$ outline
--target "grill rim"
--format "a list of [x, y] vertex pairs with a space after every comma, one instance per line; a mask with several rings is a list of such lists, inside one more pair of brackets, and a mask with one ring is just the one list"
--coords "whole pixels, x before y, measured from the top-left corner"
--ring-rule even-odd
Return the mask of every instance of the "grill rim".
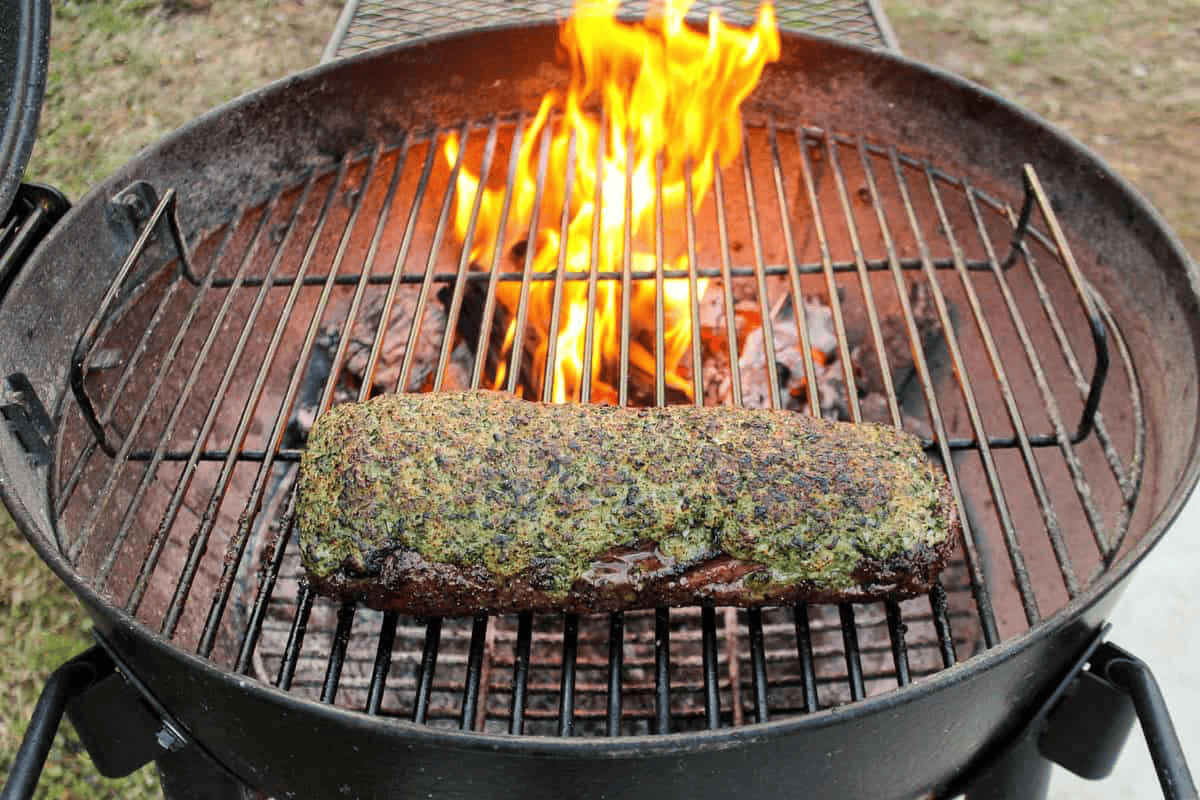
[[[773, 736], [813, 729], [841, 720], [852, 721], [907, 704], [980, 675], [1043, 644], [1064, 637], [1079, 641], [1079, 625], [1089, 628], [1116, 599], [1116, 591], [1141, 560], [1173, 524], [1200, 479], [1200, 465], [1192, 442], [1191, 461], [1174, 486], [1163, 489], [1171, 495], [1137, 543], [1067, 604], [1029, 629], [918, 682], [860, 702], [790, 718], [712, 731], [618, 737], [617, 741], [528, 736], [510, 738], [492, 734], [435, 729], [391, 718], [374, 721], [359, 712], [324, 705], [225, 670], [172, 644], [96, 594], [78, 575], [40, 530], [11, 480], [0, 481], [0, 491], [18, 526], [42, 558], [85, 604], [103, 635], [110, 637], [123, 652], [135, 654], [145, 644], [227, 689], [259, 695], [287, 711], [328, 715], [346, 725], [384, 731], [404, 730], [425, 741], [455, 746], [475, 744], [494, 750], [525, 755], [565, 756], [586, 754], [604, 757], [670, 755], [729, 747]], [[947, 82], [959, 91], [970, 91], [1041, 130], [1078, 154], [1081, 162], [1127, 198], [1139, 225], [1147, 226], [1185, 269], [1192, 307], [1197, 307], [1200, 272], [1157, 212], [1130, 185], [1082, 145], [1034, 115], [967, 81], [896, 55], [885, 55], [853, 45], [835, 43], [840, 50], [890, 62], [925, 73], [927, 80]], [[286, 88], [292, 82], [316, 79], [339, 64], [319, 66], [266, 87], [199, 118], [168, 138], [172, 139], [234, 108], [253, 104], [262, 93]], [[76, 216], [121, 183], [127, 167], [96, 188], [59, 224], [30, 260], [36, 261], [49, 242], [75, 226]], [[56, 384], [55, 419], [62, 419], [63, 403], [72, 402], [64, 374]], [[54, 519], [52, 500], [40, 476], [36, 478], [47, 519]], [[378, 50], [349, 59], [365, 62], [380, 58]], [[824, 39], [810, 34], [787, 34], [797, 39]], [[18, 276], [18, 283], [30, 280], [29, 270]], [[409, 49], [410, 45], [399, 45], [385, 52]], [[137, 158], [153, 157], [157, 147]], [[7, 461], [0, 468], [10, 478]], [[500, 27], [527, 29], [523, 24]], [[141, 659], [130, 658], [135, 670]]]

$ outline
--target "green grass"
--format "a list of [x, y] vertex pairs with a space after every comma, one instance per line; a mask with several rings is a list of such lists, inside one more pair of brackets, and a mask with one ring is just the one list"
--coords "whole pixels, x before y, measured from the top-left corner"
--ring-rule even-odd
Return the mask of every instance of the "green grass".
[[1195, 46], [1200, 29], [1197, 0], [1128, 0], [1056, 0], [886, 0], [885, 7], [907, 56], [938, 65], [992, 89], [1073, 134], [1134, 185], [1161, 211], [1193, 257], [1200, 257], [1200, 97], [1200, 51]]
[[[56, 667], [93, 644], [87, 633], [89, 625], [79, 603], [41, 560], [17, 530], [6, 513], [0, 512], [0, 651], [6, 654], [0, 676], [8, 701], [0, 705], [0, 775], [7, 775], [45, 680]], [[37, 798], [72, 800], [76, 798], [149, 798], [161, 796], [153, 768], [147, 766], [127, 778], [114, 781], [99, 777], [70, 725], [65, 723], [56, 739], [38, 787]]]
[[[55, 0], [53, 12], [50, 66], [38, 137], [24, 180], [52, 184], [75, 200], [137, 152], [199, 114], [239, 94], [316, 63], [335, 24], [340, 0]], [[0, 781], [5, 779], [45, 679], [59, 664], [90, 646], [89, 622], [81, 606], [20, 535], [6, 513], [0, 510], [0, 679], [7, 700], [0, 704]], [[100, 778], [70, 725], [65, 723], [49, 756], [35, 796], [44, 800], [91, 800], [102, 798], [129, 800], [162, 797], [152, 764], [126, 778], [114, 781]]]
[[207, 110], [245, 92], [316, 63], [335, 24], [340, 4], [337, 0], [61, 0], [54, 5], [50, 67], [38, 138], [25, 180], [51, 183], [74, 199], [129, 160], [133, 154]]

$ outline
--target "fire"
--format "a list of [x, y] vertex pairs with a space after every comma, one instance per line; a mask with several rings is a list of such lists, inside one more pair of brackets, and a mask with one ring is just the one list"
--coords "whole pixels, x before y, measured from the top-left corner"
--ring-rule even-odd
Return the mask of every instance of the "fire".
[[[714, 171], [731, 163], [741, 148], [740, 104], [753, 89], [765, 65], [779, 57], [780, 44], [772, 5], [764, 2], [751, 29], [727, 27], [713, 11], [705, 34], [683, 24], [691, 0], [667, 0], [660, 12], [635, 25], [615, 20], [616, 0], [578, 0], [572, 16], [563, 26], [560, 39], [571, 61], [572, 77], [566, 92], [548, 92], [521, 140], [509, 213], [504, 215], [505, 186], [484, 185], [470, 253], [475, 263], [488, 263], [498, 244], [510, 247], [527, 236], [538, 198], [532, 271], [553, 274], [563, 265], [564, 273], [580, 279], [592, 271], [622, 274], [628, 258], [629, 271], [654, 274], [660, 263], [655, 244], [659, 202], [665, 219], [685, 212], [689, 191], [694, 212], [699, 209], [713, 182]], [[626, 311], [620, 279], [595, 281], [594, 319], [589, 320], [589, 281], [563, 280], [557, 320], [555, 316], [555, 280], [536, 280], [531, 284], [524, 320], [518, 318], [520, 282], [499, 282], [496, 296], [511, 315], [503, 351], [508, 362], [521, 324], [528, 320], [534, 367], [551, 383], [555, 403], [586, 399], [614, 400], [623, 348], [627, 349], [630, 365], [653, 377], [657, 359], [652, 342], [657, 324], [655, 280], [633, 280]], [[691, 344], [693, 322], [688, 278], [663, 280], [663, 368], [666, 384], [690, 396], [693, 391], [680, 365]], [[481, 178], [463, 167], [457, 180], [455, 226], [460, 240], [465, 240]], [[687, 253], [663, 254], [663, 270], [688, 270]], [[443, 151], [451, 165], [457, 161], [459, 142], [451, 136]], [[509, 376], [502, 366], [493, 386], [501, 388]], [[626, 313], [630, 334], [624, 346], [621, 334]], [[580, 397], [588, 371], [591, 398]]]

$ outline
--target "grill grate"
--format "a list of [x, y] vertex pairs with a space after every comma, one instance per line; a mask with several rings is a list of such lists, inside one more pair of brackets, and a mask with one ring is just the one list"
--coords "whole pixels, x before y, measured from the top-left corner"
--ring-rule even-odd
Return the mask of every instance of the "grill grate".
[[[344, 7], [339, 23], [326, 48], [322, 61], [348, 56], [374, 48], [481, 27], [508, 24], [560, 21], [568, 15], [572, 3], [561, 0], [534, 0], [517, 4], [487, 0], [469, 0], [451, 6], [426, 0], [402, 3], [391, 0], [350, 0]], [[835, 37], [842, 41], [883, 49], [898, 50], [896, 37], [876, 0], [806, 0], [776, 4], [779, 26]], [[733, 24], [748, 25], [753, 22], [758, 4], [749, 2], [729, 3], [699, 0], [690, 11], [693, 18], [705, 18], [711, 10], [719, 10], [724, 20]], [[643, 18], [647, 8], [654, 5], [644, 0], [627, 0], [619, 6], [619, 15], [635, 18]]]
[[[1065, 605], [1122, 553], [1140, 483], [1145, 428], [1131, 357], [1102, 299], [1084, 282], [1035, 174], [1027, 168], [1013, 206], [927, 163], [861, 139], [760, 117], [747, 124], [744, 151], [696, 211], [665, 221], [660, 202], [655, 269], [635, 269], [627, 255], [620, 271], [536, 273], [497, 250], [489, 270], [473, 264], [448, 228], [458, 168], [509, 175], [526, 120], [520, 116], [486, 118], [451, 130], [416, 131], [306, 174], [184, 246], [172, 191], [154, 200], [134, 250], [77, 350], [73, 387], [80, 402], [63, 408], [52, 494], [62, 551], [99, 591], [181, 647], [289, 691], [355, 709], [479, 731], [600, 736], [712, 728], [805, 713], [891, 691], [1022, 632]], [[931, 596], [902, 602], [748, 611], [709, 607], [568, 618], [550, 615], [416, 621], [316, 598], [302, 581], [292, 530], [298, 420], [334, 402], [356, 330], [366, 320], [361, 396], [372, 390], [370, 375], [388, 375], [389, 388], [462, 388], [492, 379], [484, 367], [499, 283], [530, 286], [580, 281], [654, 282], [658, 298], [672, 277], [689, 280], [692, 308], [713, 302], [735, 400], [748, 401], [751, 376], [738, 366], [756, 336], [767, 353], [778, 354], [784, 325], [739, 333], [738, 303], [769, 321], [783, 297], [792, 301], [804, 370], [815, 386], [818, 369], [804, 316], [806, 297], [823, 296], [837, 337], [835, 367], [847, 387], [849, 419], [881, 418], [921, 435], [946, 468], [963, 512], [964, 546]], [[893, 334], [912, 358], [911, 374], [902, 379], [882, 368], [883, 403], [872, 408], [857, 391], [862, 349], [888, 366]], [[667, 269], [661, 254], [669, 231], [688, 254], [686, 269]], [[446, 135], [463, 141], [461, 165], [439, 158]], [[619, 382], [624, 397], [636, 381], [625, 350]], [[659, 359], [649, 397], [663, 400], [666, 386]], [[767, 402], [778, 407], [785, 400], [768, 368]], [[937, 320], [937, 342], [922, 333], [925, 318]], [[697, 279], [714, 278], [716, 288], [700, 296]], [[653, 348], [662, 353], [661, 302]], [[712, 360], [693, 345], [693, 364]], [[512, 377], [524, 363], [516, 346]]]

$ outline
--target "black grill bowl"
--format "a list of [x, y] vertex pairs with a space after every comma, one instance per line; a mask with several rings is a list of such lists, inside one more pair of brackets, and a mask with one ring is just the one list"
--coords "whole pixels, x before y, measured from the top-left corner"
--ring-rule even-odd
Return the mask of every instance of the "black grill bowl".
[[[1108, 336], [1115, 366], [1100, 407], [1125, 467], [1139, 475], [1128, 503], [1098, 512], [1126, 534], [1107, 554], [1081, 559], [1074, 591], [1063, 591], [1058, 567], [1034, 546], [1025, 571], [985, 565], [1005, 533], [984, 522], [971, 526], [977, 588], [962, 590], [968, 604], [992, 604], [995, 631], [958, 636], [958, 662], [907, 685], [820, 710], [705, 731], [571, 738], [453, 730], [365, 713], [278, 688], [234, 668], [237, 652], [224, 649], [225, 626], [207, 648], [196, 641], [209, 602], [188, 605], [168, 636], [150, 604], [132, 616], [110, 587], [95, 588], [101, 542], [80, 541], [71, 511], [57, 507], [66, 466], [90, 440], [68, 381], [73, 353], [136, 238], [109, 200], [136, 180], [176, 193], [184, 237], [194, 243], [311, 171], [333, 171], [350, 156], [428, 129], [535, 107], [546, 88], [565, 83], [551, 26], [489, 30], [371, 53], [302, 73], [215, 110], [138, 156], [78, 204], [24, 267], [0, 308], [0, 374], [25, 376], [56, 427], [46, 440], [54, 462], [39, 466], [30, 439], [0, 434], [0, 487], [17, 523], [39, 553], [85, 603], [101, 634], [191, 737], [248, 785], [278, 796], [649, 797], [665, 793], [704, 797], [778, 797], [781, 787], [803, 787], [807, 797], [909, 797], [945, 789], [1004, 745], [1096, 635], [1129, 572], [1169, 527], [1196, 481], [1200, 374], [1197, 272], [1159, 217], [1128, 185], [1082, 147], [1036, 118], [977, 87], [898, 57], [799, 34], [785, 35], [783, 55], [747, 103], [747, 117], [796, 131], [830, 131], [849, 154], [861, 145], [883, 164], [902, 153], [904, 170], [952, 179], [1018, 213], [1026, 196], [1024, 164], [1032, 165], [1090, 289], [1112, 316]], [[105, 325], [130, 325], [159, 275], [153, 262], [135, 268], [147, 290], [120, 298]], [[966, 514], [984, 516], [989, 483], [974, 466], [961, 466]], [[1065, 334], [1081, 351], [1085, 376], [1095, 363], [1084, 322], [1065, 320]], [[1103, 447], [1085, 442], [1078, 446], [1085, 473], [1107, 459]], [[119, 409], [106, 424], [117, 448], [129, 420]], [[1051, 387], [1064, 398], [1080, 394], [1072, 379], [1050, 374]], [[1038, 603], [1034, 614], [1014, 586], [1025, 580]], [[958, 436], [952, 401], [946, 401], [947, 436]], [[1067, 526], [1084, 511], [1068, 503], [1061, 512]], [[802, 195], [800, 176], [788, 175], [786, 192]], [[28, 403], [10, 379], [10, 406]], [[146, 259], [170, 260], [170, 247], [159, 246]], [[1064, 400], [1064, 415], [1077, 414], [1081, 399]], [[992, 397], [979, 412], [986, 417], [1000, 401]], [[1030, 521], [1017, 511], [1018, 537]], [[1047, 291], [1072, 291], [1064, 279]]]

